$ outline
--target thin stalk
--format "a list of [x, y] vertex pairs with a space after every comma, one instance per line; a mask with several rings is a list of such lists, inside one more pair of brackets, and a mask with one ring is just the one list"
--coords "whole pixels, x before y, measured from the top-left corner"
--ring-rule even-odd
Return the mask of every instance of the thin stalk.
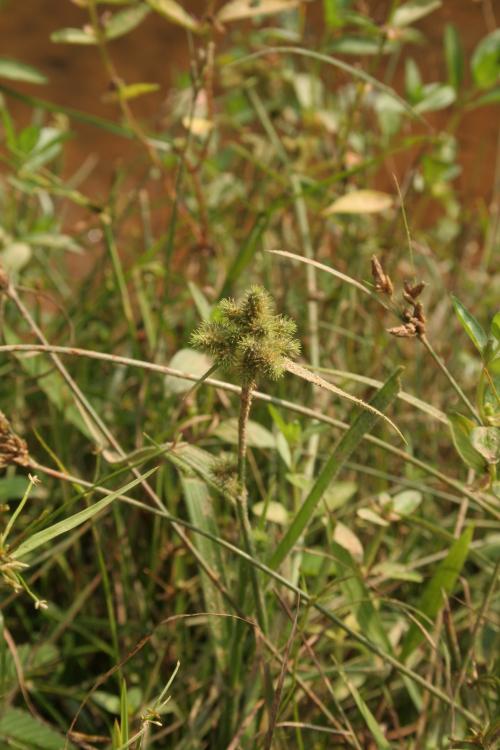
[[420, 340], [448, 380], [455, 391], [460, 398], [467, 407], [474, 418], [481, 425], [481, 421], [474, 407], [463, 391], [460, 386], [432, 346], [426, 335], [424, 334], [419, 337]]
[[[453, 701], [453, 699], [409, 667], [408, 667], [363, 634], [351, 629], [344, 621], [333, 612], [318, 602], [315, 597], [311, 595], [280, 574], [263, 563], [224, 539], [196, 526], [189, 522], [171, 515], [166, 511], [153, 507], [127, 496], [119, 495], [119, 499], [144, 510], [161, 516], [172, 523], [176, 527], [181, 526], [205, 537], [236, 555], [278, 582], [300, 597], [301, 601], [309, 604], [349, 636], [354, 641], [392, 666], [395, 670], [409, 678], [424, 689], [430, 692], [442, 702], [461, 714], [475, 726], [481, 723], [477, 716]], [[89, 486], [95, 491], [105, 494], [110, 494], [111, 490], [95, 486], [74, 477], [70, 477], [44, 466], [33, 463], [33, 468], [61, 479]]]
[[[45, 344], [9, 344], [0, 346], [0, 353], [34, 352], [54, 353], [85, 357], [143, 369], [165, 374], [195, 382], [199, 380], [199, 376], [184, 372], [168, 366], [141, 360], [134, 359], [112, 354], [72, 347], [67, 347]], [[486, 501], [479, 493], [473, 492], [465, 486], [458, 480], [448, 476], [437, 469], [407, 452], [373, 435], [364, 435], [363, 439], [398, 457], [403, 461], [416, 467], [467, 497], [476, 505], [500, 520], [500, 513], [497, 509], [498, 504], [492, 495]], [[279, 398], [260, 391], [253, 391], [252, 395], [254, 399], [269, 403], [343, 430], [349, 429], [349, 425], [328, 415], [285, 399]], [[205, 381], [207, 385], [240, 395], [242, 387], [217, 379], [207, 377]]]
[[[252, 538], [251, 529], [248, 513], [248, 495], [246, 485], [246, 470], [247, 436], [248, 423], [252, 401], [252, 395], [255, 383], [244, 384], [241, 390], [240, 401], [240, 409], [238, 427], [238, 477], [239, 493], [236, 504], [239, 524], [245, 550], [250, 556], [255, 557], [255, 551]], [[251, 567], [251, 578], [255, 602], [257, 618], [260, 626], [265, 634], [267, 630], [267, 615], [256, 569]]]

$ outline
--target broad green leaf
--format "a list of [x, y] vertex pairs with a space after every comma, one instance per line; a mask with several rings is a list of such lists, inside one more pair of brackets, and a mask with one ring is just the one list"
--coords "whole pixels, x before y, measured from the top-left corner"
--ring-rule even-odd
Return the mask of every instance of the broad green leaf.
[[[443, 593], [448, 596], [452, 593], [467, 557], [473, 534], [473, 527], [468, 527], [450, 548], [446, 557], [438, 566], [433, 576], [426, 586], [417, 607], [422, 616], [422, 624], [424, 628], [428, 627], [427, 619], [433, 622], [443, 605]], [[403, 643], [401, 660], [405, 661], [423, 640], [423, 635], [420, 629], [416, 624], [412, 623]]]
[[444, 84], [435, 83], [424, 86], [421, 99], [415, 106], [415, 110], [421, 114], [425, 112], [438, 111], [451, 105], [456, 100], [456, 93], [452, 86]]
[[482, 89], [495, 85], [500, 80], [500, 29], [496, 29], [481, 40], [477, 46], [471, 58], [471, 67], [474, 80], [477, 86]]
[[377, 213], [391, 208], [394, 204], [394, 197], [384, 192], [374, 190], [362, 189], [350, 192], [338, 198], [323, 211], [323, 216], [328, 216], [334, 214], [366, 214]]
[[11, 80], [37, 84], [44, 84], [48, 82], [47, 77], [31, 66], [21, 62], [11, 59], [2, 57], [0, 60], [0, 78], [6, 78]]
[[[112, 15], [103, 28], [102, 33], [104, 37], [108, 41], [122, 37], [139, 25], [150, 12], [150, 9], [146, 3], [141, 3], [125, 9]], [[90, 25], [83, 28], [66, 28], [55, 31], [51, 35], [51, 41], [55, 43], [63, 43], [81, 45], [92, 45], [97, 44], [97, 38], [93, 28]]]
[[475, 450], [483, 456], [487, 463], [494, 465], [500, 461], [500, 428], [492, 426], [489, 427], [481, 426], [472, 428], [471, 437], [471, 443]]
[[33, 551], [44, 544], [80, 525], [90, 519], [110, 505], [118, 496], [125, 494], [134, 487], [148, 478], [157, 468], [153, 468], [132, 481], [123, 487], [100, 500], [89, 507], [41, 531], [34, 534], [22, 543], [15, 549], [14, 554], [15, 558], [18, 559]]
[[28, 744], [30, 748], [36, 748], [36, 750], [62, 750], [65, 746], [70, 750], [74, 750], [75, 746], [65, 739], [64, 735], [46, 723], [39, 720], [23, 709], [11, 707], [6, 707], [0, 718], [0, 736], [5, 742], [7, 747], [19, 747], [18, 742], [23, 748]]
[[444, 32], [444, 49], [448, 75], [448, 83], [458, 92], [463, 79], [464, 69], [464, 58], [463, 51], [459, 35], [455, 26], [451, 24], [446, 24]]
[[173, 23], [195, 33], [199, 33], [202, 27], [198, 20], [196, 19], [183, 8], [182, 5], [174, 0], [147, 0], [150, 7], [155, 11]]
[[118, 12], [114, 14], [105, 25], [104, 30], [105, 36], [107, 40], [111, 40], [119, 38], [127, 34], [139, 25], [151, 11], [150, 7], [146, 3], [142, 2]]
[[422, 493], [416, 490], [404, 490], [394, 496], [391, 500], [392, 509], [401, 516], [404, 516], [412, 514], [422, 502]]
[[272, 14], [278, 13], [298, 7], [303, 0], [233, 0], [224, 5], [216, 15], [216, 20], [222, 23], [226, 23], [251, 18], [256, 16]]
[[429, 14], [441, 6], [441, 0], [411, 0], [399, 6], [394, 13], [391, 19], [391, 25], [399, 27], [407, 26], [412, 24]]
[[[363, 411], [357, 415], [348, 431], [344, 433], [320, 472], [314, 484], [294, 518], [283, 538], [271, 557], [269, 564], [271, 568], [277, 568], [291, 551], [308, 526], [314, 516], [317, 507], [327, 490], [349, 458], [362, 440], [364, 435], [374, 427], [378, 419], [378, 414], [370, 411]], [[402, 368], [398, 368], [377, 393], [369, 403], [378, 410], [384, 410], [392, 403], [397, 396], [400, 388], [399, 378]]]
[[34, 247], [41, 247], [49, 249], [69, 251], [79, 254], [83, 252], [82, 248], [71, 236], [57, 232], [38, 232], [34, 233], [23, 235], [23, 241]]
[[464, 416], [458, 413], [453, 413], [448, 416], [451, 432], [453, 442], [457, 451], [466, 465], [474, 470], [480, 475], [484, 473], [487, 467], [484, 457], [474, 448], [471, 442], [471, 437], [472, 431], [476, 426], [476, 424]]
[[[266, 428], [254, 421], [249, 420], [247, 426], [247, 443], [249, 447], [264, 449], [276, 449], [276, 440], [273, 434]], [[231, 418], [220, 423], [214, 433], [218, 438], [233, 445], [238, 445], [238, 418]]]
[[468, 312], [464, 305], [460, 301], [457, 297], [451, 295], [452, 302], [457, 316], [462, 326], [480, 353], [482, 354], [483, 350], [487, 343], [487, 335], [482, 327], [472, 314]]
[[[193, 375], [199, 378], [203, 376], [212, 365], [211, 360], [204, 354], [193, 349], [185, 348], [176, 352], [169, 363], [169, 366], [184, 373]], [[164, 383], [165, 385], [165, 391], [169, 394], [180, 394], [189, 391], [193, 386], [193, 381], [166, 375]]]
[[282, 526], [287, 526], [289, 515], [287, 510], [281, 503], [274, 501], [270, 501], [267, 503], [263, 501], [259, 501], [252, 506], [252, 513], [258, 517], [262, 517], [265, 511], [266, 520]]

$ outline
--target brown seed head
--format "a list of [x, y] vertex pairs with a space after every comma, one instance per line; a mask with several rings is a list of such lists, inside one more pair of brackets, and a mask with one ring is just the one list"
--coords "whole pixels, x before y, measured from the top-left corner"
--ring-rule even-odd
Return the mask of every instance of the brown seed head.
[[29, 466], [29, 455], [26, 442], [14, 433], [5, 415], [0, 410], [0, 469], [9, 465], [16, 464], [22, 466]]
[[393, 293], [393, 285], [389, 276], [384, 272], [381, 264], [375, 255], [371, 259], [371, 268], [376, 290], [380, 293], [387, 294], [390, 298]]

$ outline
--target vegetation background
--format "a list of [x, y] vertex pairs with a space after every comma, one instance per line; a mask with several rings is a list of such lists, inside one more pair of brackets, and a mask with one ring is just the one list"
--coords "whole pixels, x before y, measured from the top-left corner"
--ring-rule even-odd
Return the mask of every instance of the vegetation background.
[[186, 4], [169, 0], [85, 0], [20, 3], [1, 2], [0, 113], [1, 120], [0, 225], [0, 573], [0, 746], [27, 750], [71, 748], [308, 748], [495, 748], [500, 746], [499, 675], [500, 421], [500, 250], [500, 33], [493, 1], [246, 0]]

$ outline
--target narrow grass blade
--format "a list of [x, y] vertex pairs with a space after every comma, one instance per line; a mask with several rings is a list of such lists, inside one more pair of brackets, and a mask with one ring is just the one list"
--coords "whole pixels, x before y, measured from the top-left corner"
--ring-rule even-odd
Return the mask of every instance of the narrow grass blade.
[[377, 746], [378, 750], [391, 750], [391, 745], [385, 737], [383, 732], [380, 726], [372, 712], [353, 683], [348, 678], [342, 669], [339, 669], [339, 673], [350, 693], [361, 715], [373, 737]]
[[227, 273], [223, 286], [219, 295], [219, 299], [226, 297], [230, 294], [235, 283], [241, 274], [251, 262], [257, 249], [258, 244], [269, 221], [270, 215], [269, 213], [258, 215], [248, 237], [241, 247], [233, 261]]
[[[349, 429], [342, 437], [317, 478], [315, 483], [271, 558], [269, 566], [276, 569], [288, 555], [307, 527], [314, 513], [326, 490], [354, 451], [366, 433], [372, 429], [378, 419], [378, 414], [370, 411], [364, 411], [358, 415]], [[400, 388], [399, 376], [403, 368], [398, 368], [371, 400], [370, 405], [379, 411], [386, 409], [397, 396]]]
[[362, 400], [357, 398], [340, 388], [325, 380], [313, 372], [290, 360], [287, 360], [286, 369], [289, 373], [293, 374], [315, 385], [331, 392], [349, 401], [383, 419], [397, 432], [404, 442], [406, 442], [404, 437], [400, 431], [392, 421], [378, 410]]
[[[473, 534], [473, 527], [468, 527], [451, 547], [445, 559], [441, 562], [436, 571], [424, 590], [418, 608], [424, 617], [433, 621], [443, 605], [443, 592], [448, 595], [452, 592], [467, 557]], [[418, 626], [413, 622], [403, 643], [401, 660], [405, 661], [417, 647], [424, 637]]]
[[[181, 476], [181, 483], [190, 521], [197, 527], [214, 535], [219, 535], [212, 502], [206, 483], [197, 478]], [[213, 637], [217, 661], [221, 667], [225, 667], [228, 637], [227, 624], [224, 618], [209, 618], [209, 624]], [[223, 566], [219, 546], [206, 537], [200, 535], [195, 542], [197, 548], [211, 569], [221, 574]], [[216, 613], [223, 612], [225, 607], [223, 599], [219, 591], [208, 577], [202, 573], [202, 582], [203, 594], [207, 611]]]
[[373, 605], [370, 593], [364, 582], [360, 569], [348, 551], [333, 540], [330, 544], [331, 551], [335, 558], [335, 565], [340, 587], [346, 599], [351, 605], [351, 610], [356, 618], [360, 629], [370, 640], [376, 643], [388, 652], [392, 652], [392, 647], [377, 610]]
[[357, 280], [337, 270], [318, 261], [296, 254], [287, 251], [273, 250], [267, 251], [272, 254], [281, 256], [313, 266], [328, 273], [353, 286], [369, 296], [373, 296], [375, 299], [379, 300], [370, 290]]
[[141, 475], [125, 486], [114, 492], [82, 511], [73, 515], [66, 519], [36, 533], [20, 545], [15, 551], [15, 555], [16, 559], [22, 557], [55, 538], [69, 531], [90, 519], [103, 510], [109, 505], [118, 497], [144, 481], [156, 470], [156, 467]]

